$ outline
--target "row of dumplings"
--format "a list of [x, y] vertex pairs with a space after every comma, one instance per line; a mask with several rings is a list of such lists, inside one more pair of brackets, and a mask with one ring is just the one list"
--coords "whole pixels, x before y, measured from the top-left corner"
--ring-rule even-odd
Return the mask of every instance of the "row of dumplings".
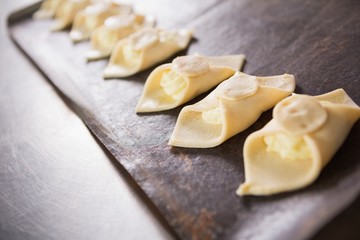
[[171, 64], [165, 64], [158, 67], [151, 73], [147, 80], [140, 100], [136, 108], [137, 112], [149, 112], [166, 110], [179, 106], [198, 95], [218, 85], [215, 89], [203, 99], [195, 104], [186, 106], [181, 110], [173, 132], [170, 138], [169, 145], [182, 147], [201, 148], [207, 148], [217, 146], [233, 136], [243, 131], [255, 123], [263, 112], [273, 107], [273, 119], [264, 127], [248, 136], [244, 145], [245, 183], [241, 184], [237, 191], [238, 195], [268, 195], [302, 188], [314, 182], [319, 175], [322, 169], [329, 161], [344, 142], [353, 125], [360, 117], [360, 108], [346, 93], [342, 88], [319, 96], [310, 96], [293, 93], [295, 88], [295, 79], [293, 75], [286, 74], [277, 76], [259, 77], [246, 74], [239, 71], [243, 62], [244, 56], [240, 55], [213, 57], [196, 55], [176, 57]]
[[165, 60], [177, 52], [186, 48], [190, 43], [192, 36], [191, 31], [183, 29], [181, 30], [166, 30], [155, 28], [155, 18], [149, 15], [145, 16], [140, 14], [134, 13], [131, 6], [108, 0], [45, 0], [41, 6], [40, 10], [35, 13], [33, 18], [50, 18], [54, 17], [55, 23], [51, 30], [57, 31], [65, 29], [72, 26], [69, 36], [75, 42], [90, 40], [91, 44], [91, 48], [86, 54], [87, 60], [92, 61], [110, 57], [110, 61], [104, 72], [104, 77], [108, 78], [127, 77]]
[[[182, 105], [197, 96], [215, 87], [203, 100], [183, 108], [180, 113], [168, 145], [183, 147], [202, 148], [215, 147], [251, 126], [263, 112], [274, 107], [272, 120], [263, 128], [249, 135], [244, 143], [245, 183], [241, 184], [237, 191], [238, 195], [267, 195], [302, 188], [314, 182], [319, 175], [321, 170], [330, 160], [345, 140], [354, 123], [360, 118], [360, 107], [341, 89], [317, 96], [294, 94], [295, 84], [295, 76], [288, 74], [264, 77], [253, 76], [240, 72], [245, 59], [245, 55], [209, 56], [195, 54], [176, 58], [170, 63], [160, 65], [151, 72], [146, 81], [143, 92], [136, 107], [136, 112], [152, 112], [168, 110]], [[105, 77], [126, 77], [134, 74], [168, 58], [177, 52], [188, 47], [192, 34], [186, 30], [172, 31], [150, 28], [155, 24], [155, 19], [134, 14], [130, 6], [117, 4], [109, 1], [69, 0], [45, 0], [40, 10], [35, 13], [35, 17], [55, 17], [57, 22], [54, 29], [58, 30], [73, 25], [70, 36], [75, 42], [91, 38], [92, 48], [87, 55], [89, 61], [110, 56], [110, 61], [104, 72]]]

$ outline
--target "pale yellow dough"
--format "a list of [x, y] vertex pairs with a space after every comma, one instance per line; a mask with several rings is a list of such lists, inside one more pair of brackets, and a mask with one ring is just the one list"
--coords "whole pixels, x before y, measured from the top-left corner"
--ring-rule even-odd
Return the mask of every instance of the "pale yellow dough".
[[165, 64], [158, 67], [150, 74], [145, 84], [144, 89], [136, 108], [136, 112], [153, 112], [171, 109], [181, 105], [202, 93], [207, 91], [231, 76], [242, 67], [245, 58], [244, 55], [214, 56], [201, 56], [195, 53], [195, 55], [179, 57], [175, 59], [171, 64]]
[[92, 1], [90, 0], [65, 0], [60, 4], [56, 10], [55, 15], [55, 24], [52, 28], [51, 30], [56, 31], [64, 30], [65, 29], [71, 26], [77, 13], [92, 3]]
[[36, 19], [42, 19], [53, 18], [55, 14], [56, 11], [62, 2], [66, 1], [64, 0], [44, 0], [41, 5], [39, 10], [34, 13], [33, 16]]
[[245, 74], [237, 71], [232, 77], [222, 83], [206, 97], [196, 104], [184, 107], [180, 113], [174, 130], [169, 142], [169, 145], [194, 148], [207, 148], [219, 145], [229, 138], [244, 130], [254, 123], [263, 112], [271, 108], [278, 102], [293, 92], [295, 87], [295, 80], [293, 75], [287, 74], [269, 77], [258, 77]]
[[360, 117], [360, 108], [351, 99], [342, 88], [329, 93], [313, 97], [295, 94], [279, 103], [274, 109], [273, 118], [264, 128], [250, 135], [246, 140], [244, 146], [245, 183], [241, 184], [237, 192], [238, 195], [268, 195], [298, 189], [307, 186], [315, 181], [324, 167], [334, 155], [343, 143], [347, 136], [353, 125]]
[[180, 30], [174, 31], [166, 30], [162, 30], [154, 28], [145, 28], [136, 32], [125, 39], [119, 41], [116, 45], [111, 55], [110, 61], [105, 69], [104, 74], [104, 78], [110, 78], [125, 77], [133, 75], [158, 63], [165, 60], [180, 51], [186, 48], [190, 42], [192, 34], [189, 30]]
[[88, 61], [96, 60], [109, 57], [115, 46], [118, 41], [127, 37], [133, 33], [143, 28], [148, 27], [153, 27], [155, 24], [155, 19], [152, 15], [145, 16], [137, 14], [125, 14], [120, 15], [112, 16], [106, 19], [103, 25], [94, 30], [91, 36], [91, 49], [86, 53], [86, 57]]
[[110, 1], [100, 1], [86, 7], [86, 8], [78, 12], [75, 17], [70, 34], [70, 38], [75, 42], [77, 42], [89, 39], [91, 34], [95, 29], [103, 24], [108, 17], [116, 15], [129, 15], [132, 11], [132, 7], [129, 5], [120, 4]]

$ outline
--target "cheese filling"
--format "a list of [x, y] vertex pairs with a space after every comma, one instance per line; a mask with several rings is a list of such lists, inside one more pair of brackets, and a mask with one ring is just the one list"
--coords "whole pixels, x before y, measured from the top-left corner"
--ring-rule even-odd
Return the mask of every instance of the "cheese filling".
[[116, 36], [109, 31], [105, 31], [97, 35], [97, 42], [99, 46], [98, 47], [102, 50], [104, 50], [111, 51], [111, 50], [115, 44], [117, 39], [116, 40]]
[[183, 95], [186, 87], [186, 83], [184, 79], [177, 73], [174, 71], [170, 70], [165, 72], [164, 72], [160, 81], [160, 84], [166, 94], [170, 96], [175, 100], [176, 100], [180, 99]]
[[136, 50], [129, 44], [125, 44], [123, 47], [123, 54], [124, 62], [125, 62], [127, 66], [137, 66], [141, 58], [141, 49], [140, 51]]
[[272, 152], [277, 153], [284, 159], [296, 160], [297, 159], [307, 159], [311, 158], [311, 152], [307, 145], [302, 137], [291, 136], [282, 133], [278, 133], [273, 135], [264, 136], [264, 140], [266, 147], [267, 152]]
[[94, 29], [102, 23], [97, 19], [93, 17], [87, 17], [85, 20], [85, 24], [86, 28], [91, 30]]
[[202, 112], [202, 117], [205, 122], [212, 124], [222, 124], [221, 111], [222, 110], [218, 107], [215, 107], [215, 108], [205, 111]]

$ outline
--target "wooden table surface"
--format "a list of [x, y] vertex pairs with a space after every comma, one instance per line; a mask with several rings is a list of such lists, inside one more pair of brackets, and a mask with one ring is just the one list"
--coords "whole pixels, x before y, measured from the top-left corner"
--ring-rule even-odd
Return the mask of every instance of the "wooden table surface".
[[[32, 1], [16, 1], [5, 0], [0, 3], [1, 24], [0, 47], [0, 209], [0, 239], [170, 239], [176, 237], [163, 218], [152, 204], [113, 157], [98, 143], [78, 117], [74, 113], [60, 93], [56, 91], [49, 81], [22, 55], [11, 42], [6, 34], [5, 19], [9, 12]], [[359, 222], [359, 199], [350, 206], [350, 207], [321, 230], [313, 239], [359, 239], [360, 234], [357, 228]]]

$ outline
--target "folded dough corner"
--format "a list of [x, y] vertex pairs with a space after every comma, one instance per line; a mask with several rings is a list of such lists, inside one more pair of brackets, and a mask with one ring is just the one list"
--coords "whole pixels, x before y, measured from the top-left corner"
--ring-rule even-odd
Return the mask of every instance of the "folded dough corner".
[[192, 99], [200, 94], [209, 90], [231, 76], [243, 66], [245, 55], [211, 56], [204, 56], [197, 54], [178, 57], [173, 60], [171, 64], [164, 64], [156, 68], [149, 76], [145, 84], [144, 89], [136, 108], [136, 112], [153, 112], [171, 109], [181, 105]]
[[54, 17], [56, 11], [60, 5], [63, 1], [64, 0], [44, 0], [41, 5], [39, 10], [34, 13], [33, 16], [34, 19], [50, 19]]
[[77, 13], [83, 9], [91, 4], [91, 0], [66, 0], [68, 1], [63, 1], [58, 7], [55, 12], [55, 23], [51, 29], [53, 31], [58, 31], [66, 29], [66, 28], [71, 26]]
[[244, 147], [245, 183], [241, 184], [237, 191], [237, 195], [268, 195], [302, 188], [309, 185], [315, 181], [324, 167], [334, 155], [343, 143], [355, 122], [360, 118], [360, 108], [351, 99], [342, 88], [319, 96], [311, 96], [294, 94], [280, 102], [275, 107], [273, 113], [273, 119], [262, 129], [249, 135], [245, 142]]
[[255, 122], [263, 112], [271, 108], [278, 102], [292, 93], [295, 87], [295, 80], [293, 75], [286, 74], [282, 75], [267, 77], [258, 77], [245, 74], [237, 71], [232, 77], [222, 83], [206, 97], [202, 100], [195, 104], [184, 107], [180, 113], [174, 130], [168, 145], [183, 147], [200, 148], [213, 147], [219, 145], [231, 137], [247, 128]]
[[154, 28], [144, 28], [132, 34], [127, 38], [119, 41], [116, 45], [111, 55], [109, 63], [105, 69], [103, 76], [107, 78], [127, 77], [135, 74], [165, 60], [175, 54], [175, 53], [185, 49], [189, 44], [192, 37], [192, 33], [186, 29], [173, 31], [174, 30], [162, 30]]

